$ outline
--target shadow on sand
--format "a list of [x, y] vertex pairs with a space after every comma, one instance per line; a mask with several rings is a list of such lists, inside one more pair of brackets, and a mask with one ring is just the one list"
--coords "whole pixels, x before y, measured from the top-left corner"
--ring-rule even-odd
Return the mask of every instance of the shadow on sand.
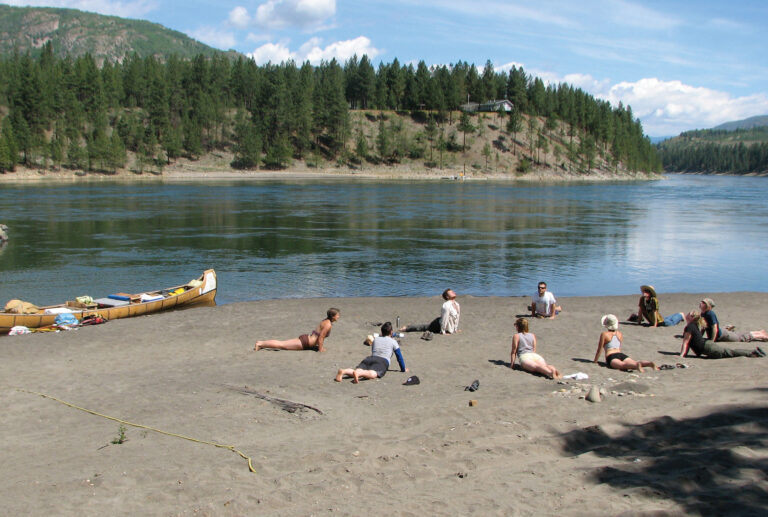
[[604, 483], [622, 490], [635, 490], [676, 501], [689, 514], [732, 515], [764, 515], [768, 504], [768, 492], [765, 488], [768, 475], [768, 407], [728, 407], [701, 417], [679, 420], [666, 416], [631, 428], [620, 436], [610, 437], [597, 425], [564, 434], [564, 451], [572, 456], [590, 452], [601, 457], [614, 459], [615, 463], [595, 470], [590, 477], [597, 483]]

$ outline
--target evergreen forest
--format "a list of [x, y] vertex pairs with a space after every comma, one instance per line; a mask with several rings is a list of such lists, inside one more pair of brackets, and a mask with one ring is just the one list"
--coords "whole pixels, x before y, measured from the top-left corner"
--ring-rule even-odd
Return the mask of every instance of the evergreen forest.
[[738, 174], [759, 173], [768, 173], [768, 125], [748, 129], [724, 130], [715, 129], [690, 131], [682, 133], [677, 137], [658, 144], [659, 153], [665, 170], [669, 172], [724, 173]]
[[[465, 62], [430, 68], [424, 63], [404, 65], [395, 60], [374, 66], [367, 56], [354, 57], [342, 64], [333, 60], [316, 65], [289, 63], [259, 65], [246, 57], [200, 56], [191, 59], [127, 56], [120, 62], [106, 62], [100, 67], [90, 55], [58, 58], [47, 43], [38, 57], [16, 52], [0, 59], [0, 172], [11, 171], [18, 166], [56, 170], [60, 168], [108, 173], [123, 169], [156, 172], [181, 157], [195, 160], [207, 154], [226, 151], [232, 155], [231, 167], [245, 169], [284, 169], [299, 159], [310, 166], [323, 163], [351, 167], [373, 164], [384, 167], [409, 161], [423, 167], [441, 167], [447, 155], [460, 155], [469, 141], [483, 138], [485, 127], [495, 127], [504, 134], [482, 146], [487, 162], [491, 153], [520, 153], [517, 173], [524, 173], [533, 166], [558, 167], [586, 174], [599, 165], [609, 172], [661, 170], [661, 162], [628, 105], [615, 107], [567, 84], [548, 85], [519, 68], [497, 73], [489, 61], [482, 70]], [[481, 114], [458, 111], [467, 100], [480, 103], [496, 99], [509, 99], [515, 107], [511, 112]], [[403, 116], [414, 123], [415, 131], [402, 126]], [[496, 125], [487, 123], [491, 115]]]

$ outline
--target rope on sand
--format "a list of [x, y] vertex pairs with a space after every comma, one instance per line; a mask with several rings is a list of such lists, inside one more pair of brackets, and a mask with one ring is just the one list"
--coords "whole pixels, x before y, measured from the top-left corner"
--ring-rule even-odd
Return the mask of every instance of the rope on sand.
[[58, 402], [64, 405], [90, 414], [117, 422], [126, 425], [138, 428], [153, 431], [165, 435], [179, 438], [193, 442], [210, 445], [215, 447], [229, 450], [236, 453], [248, 462], [249, 471], [255, 473], [256, 471], [252, 464], [251, 458], [233, 446], [198, 439], [179, 434], [168, 432], [148, 426], [131, 422], [107, 415], [102, 414], [92, 410], [75, 405], [52, 396], [37, 392], [20, 388], [16, 388], [17, 391], [23, 392], [35, 395]]

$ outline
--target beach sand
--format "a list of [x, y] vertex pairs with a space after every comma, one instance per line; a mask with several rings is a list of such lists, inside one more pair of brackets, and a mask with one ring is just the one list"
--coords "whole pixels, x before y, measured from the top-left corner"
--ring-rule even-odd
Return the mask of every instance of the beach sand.
[[[590, 379], [560, 383], [509, 368], [512, 321], [523, 313], [529, 298], [460, 297], [462, 333], [423, 341], [416, 332], [402, 339], [402, 350], [411, 374], [400, 373], [395, 360], [383, 380], [334, 383], [338, 367], [353, 367], [370, 352], [362, 340], [379, 329], [370, 324], [400, 318], [403, 323], [426, 322], [439, 315], [441, 298], [302, 299], [249, 302], [139, 317], [72, 331], [0, 338], [0, 451], [0, 498], [3, 515], [356, 515], [370, 512], [386, 515], [758, 515], [768, 508], [768, 408], [766, 401], [768, 359], [678, 359], [683, 324], [670, 328], [648, 328], [622, 323], [625, 354], [663, 364], [685, 363], [690, 367], [630, 374], [593, 364], [602, 313], [616, 313], [622, 322], [636, 307], [639, 294], [630, 296], [558, 299], [565, 311], [555, 320], [532, 320], [531, 329], [538, 337], [540, 353], [565, 374], [584, 372]], [[743, 331], [766, 327], [768, 293], [714, 294], [720, 321]], [[343, 311], [326, 343], [327, 353], [253, 350], [255, 339], [294, 337], [313, 328], [331, 305]], [[98, 413], [203, 441], [229, 445], [251, 458], [255, 472], [249, 472], [248, 462], [232, 450], [126, 425], [124, 444], [113, 444], [121, 424], [31, 392], [44, 394]], [[693, 309], [704, 294], [661, 294], [662, 313]], [[276, 402], [241, 390], [312, 406], [289, 411]], [[583, 399], [591, 385], [605, 390], [604, 401], [593, 404]], [[420, 385], [402, 386], [408, 375], [418, 375]], [[474, 394], [463, 389], [477, 378], [481, 386]]]

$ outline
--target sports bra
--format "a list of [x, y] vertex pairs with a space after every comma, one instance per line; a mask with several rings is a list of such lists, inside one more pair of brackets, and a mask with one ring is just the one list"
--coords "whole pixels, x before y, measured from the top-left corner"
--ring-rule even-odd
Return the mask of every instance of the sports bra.
[[605, 344], [605, 349], [607, 350], [616, 349], [620, 349], [621, 345], [621, 342], [616, 333], [614, 333], [614, 334], [610, 341]]

